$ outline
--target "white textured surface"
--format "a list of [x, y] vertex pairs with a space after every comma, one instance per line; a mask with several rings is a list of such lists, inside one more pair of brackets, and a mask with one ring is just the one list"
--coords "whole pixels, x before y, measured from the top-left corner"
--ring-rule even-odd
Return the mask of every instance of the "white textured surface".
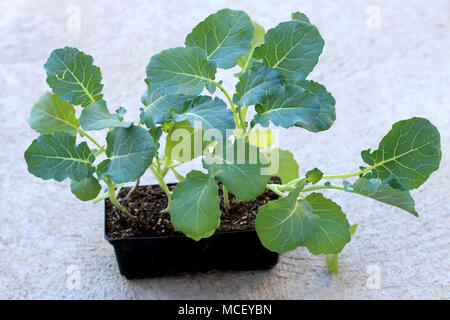
[[[2, 0], [0, 4], [0, 179], [0, 298], [137, 298], [163, 299], [168, 298], [351, 298], [450, 298], [449, 236], [450, 218], [449, 186], [450, 120], [450, 2], [446, 0], [420, 1], [376, 1], [381, 13], [381, 29], [368, 29], [366, 11], [371, 2], [325, 1], [276, 1], [272, 7], [268, 1], [195, 1], [98, 1]], [[329, 173], [353, 171], [361, 163], [359, 153], [363, 148], [374, 147], [395, 121], [415, 116], [428, 117], [441, 131], [443, 151], [441, 169], [419, 190], [413, 192], [421, 218], [417, 219], [400, 210], [337, 191], [326, 192], [343, 207], [352, 223], [360, 223], [357, 234], [341, 255], [341, 275], [333, 276], [325, 269], [323, 256], [313, 256], [303, 249], [284, 254], [276, 268], [268, 272], [231, 272], [128, 281], [119, 275], [112, 248], [103, 238], [103, 206], [78, 201], [70, 192], [69, 182], [42, 181], [27, 172], [23, 153], [36, 134], [26, 123], [31, 106], [47, 88], [42, 66], [52, 50], [67, 45], [75, 46], [92, 55], [103, 72], [105, 97], [111, 106], [124, 105], [129, 110], [126, 118], [137, 119], [140, 96], [144, 89], [145, 67], [151, 55], [163, 49], [182, 45], [185, 36], [197, 22], [222, 7], [242, 8], [267, 29], [288, 18], [291, 11], [302, 10], [318, 27], [327, 44], [317, 67], [310, 77], [326, 85], [337, 100], [337, 121], [329, 131], [314, 135], [298, 128], [282, 132], [281, 145], [293, 151], [303, 171], [316, 166]], [[69, 290], [66, 286], [66, 270], [72, 264], [81, 268], [81, 290]], [[75, 3], [81, 9], [81, 29], [67, 29], [68, 8]], [[381, 289], [369, 289], [366, 285], [369, 265], [379, 266], [381, 273]], [[225, 77], [225, 86], [233, 88], [229, 71]], [[144, 183], [155, 183], [150, 175], [145, 175]]]

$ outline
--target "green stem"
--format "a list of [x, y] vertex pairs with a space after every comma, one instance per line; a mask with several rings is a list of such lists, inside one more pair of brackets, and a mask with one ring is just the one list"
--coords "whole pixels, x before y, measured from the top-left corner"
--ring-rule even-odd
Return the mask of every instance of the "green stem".
[[279, 190], [276, 184], [268, 184], [267, 183], [266, 188], [272, 191], [278, 195], [282, 197], [286, 197], [287, 195], [283, 193], [283, 192]]
[[91, 136], [86, 132], [80, 128], [78, 126], [77, 131], [82, 135], [84, 135], [96, 145], [100, 150], [104, 148]]
[[150, 165], [150, 170], [152, 171], [156, 178], [161, 188], [166, 194], [168, 200], [168, 204], [167, 208], [162, 211], [167, 212], [168, 212], [172, 199], [172, 194], [160, 173], [155, 167], [151, 166]]
[[230, 105], [231, 109], [233, 113], [235, 123], [237, 128], [243, 128], [242, 124], [240, 124], [240, 120], [236, 112], [236, 108], [230, 96], [223, 86], [219, 83], [218, 82], [214, 82], [217, 87], [223, 92], [227, 99]]
[[224, 202], [225, 212], [229, 212], [228, 211], [230, 207], [229, 200], [229, 195], [227, 187], [224, 185], [222, 185], [223, 196]]
[[343, 186], [333, 185], [329, 185], [327, 186], [323, 185], [319, 185], [317, 186], [313, 186], [304, 188], [302, 191], [302, 192], [306, 192], [311, 191], [322, 189], [332, 189], [341, 190], [345, 190]]
[[127, 211], [126, 210], [126, 208], [120, 204], [117, 198], [115, 190], [115, 185], [109, 178], [105, 177], [104, 177], [103, 181], [104, 180], [108, 187], [108, 195], [111, 202], [111, 203], [123, 212]]
[[173, 168], [170, 168], [174, 174], [176, 178], [179, 182], [184, 181], [185, 181], [185, 177], [183, 176], [174, 169], [176, 168], [171, 167]]

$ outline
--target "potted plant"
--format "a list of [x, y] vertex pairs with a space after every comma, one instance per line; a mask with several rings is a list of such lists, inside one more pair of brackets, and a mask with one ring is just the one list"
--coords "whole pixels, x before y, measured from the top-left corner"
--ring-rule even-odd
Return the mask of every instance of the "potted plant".
[[[282, 128], [298, 127], [313, 132], [328, 130], [335, 120], [335, 100], [322, 84], [306, 79], [318, 61], [325, 43], [317, 29], [304, 14], [297, 12], [288, 20], [267, 31], [242, 11], [223, 9], [211, 15], [197, 25], [186, 38], [185, 46], [165, 50], [153, 56], [147, 66], [146, 90], [143, 96], [140, 118], [136, 123], [123, 120], [126, 108], [120, 107], [112, 113], [103, 98], [100, 69], [93, 64], [93, 58], [75, 48], [67, 47], [53, 51], [44, 66], [52, 92], [45, 93], [32, 108], [29, 123], [40, 135], [25, 152], [28, 170], [37, 177], [60, 181], [71, 178], [71, 191], [81, 200], [105, 201], [105, 237], [114, 247], [121, 273], [129, 278], [159, 275], [173, 272], [218, 269], [247, 269], [270, 268], [277, 262], [279, 254], [305, 245], [312, 254], [325, 254], [327, 267], [334, 273], [338, 272], [338, 254], [351, 239], [358, 225], [349, 223], [340, 206], [316, 191], [334, 189], [371, 198], [398, 207], [418, 217], [409, 190], [417, 188], [439, 167], [441, 157], [439, 132], [427, 119], [413, 118], [395, 123], [374, 151], [364, 150], [361, 154], [364, 165], [354, 172], [341, 174], [325, 174], [316, 167], [301, 175], [292, 153], [275, 147], [269, 123]], [[228, 69], [240, 66], [235, 92], [232, 96], [215, 76], [218, 68]], [[176, 168], [198, 157], [202, 158], [203, 171], [193, 170], [184, 177]], [[154, 186], [139, 186], [139, 179], [149, 168], [159, 183]], [[106, 144], [95, 139], [88, 133], [92, 130], [105, 130]], [[178, 180], [178, 184], [167, 184], [165, 177], [170, 170]], [[223, 99], [205, 94], [205, 88], [212, 95], [218, 88]], [[253, 106], [256, 114], [250, 120], [247, 111]], [[107, 191], [100, 196], [101, 181], [106, 184]], [[134, 187], [123, 188], [123, 183], [134, 182]], [[330, 181], [352, 179], [338, 184]], [[75, 107], [82, 111], [77, 119]], [[86, 140], [77, 145], [76, 139]]]

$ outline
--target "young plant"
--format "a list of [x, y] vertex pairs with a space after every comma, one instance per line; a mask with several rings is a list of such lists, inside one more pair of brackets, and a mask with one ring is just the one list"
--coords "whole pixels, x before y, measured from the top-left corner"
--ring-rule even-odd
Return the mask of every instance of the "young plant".
[[[60, 181], [70, 177], [72, 191], [79, 199], [99, 201], [108, 198], [129, 217], [134, 218], [119, 201], [117, 195], [123, 183], [137, 181], [149, 167], [166, 195], [171, 221], [175, 228], [195, 240], [211, 236], [220, 224], [220, 201], [217, 180], [222, 183], [225, 211], [229, 206], [228, 193], [240, 201], [250, 201], [269, 189], [280, 197], [260, 207], [254, 224], [263, 245], [272, 251], [285, 252], [305, 245], [312, 254], [327, 254], [326, 263], [332, 272], [338, 273], [337, 256], [356, 230], [356, 225], [350, 225], [340, 207], [333, 201], [314, 191], [321, 189], [336, 189], [365, 196], [403, 209], [417, 216], [409, 190], [419, 187], [439, 165], [441, 157], [439, 132], [427, 119], [415, 118], [398, 122], [381, 141], [376, 151], [362, 151], [362, 158], [366, 165], [354, 173], [326, 175], [316, 168], [299, 177], [299, 168], [291, 152], [273, 147], [273, 133], [267, 129], [256, 129], [257, 125], [268, 127], [270, 123], [283, 128], [298, 127], [314, 132], [328, 130], [335, 120], [335, 100], [322, 84], [305, 79], [317, 63], [325, 42], [316, 28], [305, 15], [299, 12], [292, 14], [292, 19], [266, 31], [243, 11], [224, 9], [211, 15], [197, 25], [186, 38], [185, 46], [165, 50], [153, 56], [147, 66], [146, 91], [141, 99], [143, 104], [138, 124], [123, 121], [124, 107], [111, 114], [103, 98], [100, 70], [94, 65], [91, 57], [73, 48], [55, 49], [45, 65], [47, 81], [54, 93], [45, 93], [33, 107], [29, 122], [32, 128], [42, 134], [24, 153], [29, 171], [38, 177]], [[237, 65], [241, 67], [234, 95], [230, 94], [215, 77], [218, 68], [229, 69]], [[175, 167], [201, 156], [205, 172], [193, 170], [184, 177], [176, 171]], [[174, 191], [170, 191], [164, 179], [170, 169], [180, 181]], [[88, 134], [89, 130], [107, 130], [106, 145], [101, 144]], [[357, 177], [353, 184], [344, 180], [343, 185], [331, 184], [328, 180]], [[109, 188], [107, 194], [97, 197], [100, 190], [99, 180], [103, 180]], [[205, 94], [205, 89], [213, 95], [218, 87], [226, 101]], [[164, 131], [167, 135], [164, 152], [160, 151], [160, 140]], [[76, 143], [77, 134], [96, 146], [92, 150], [86, 142]], [[281, 184], [268, 184], [271, 175], [281, 177]], [[248, 119], [247, 111], [252, 105], [256, 113], [252, 119]], [[76, 119], [74, 106], [82, 106], [81, 116]]]

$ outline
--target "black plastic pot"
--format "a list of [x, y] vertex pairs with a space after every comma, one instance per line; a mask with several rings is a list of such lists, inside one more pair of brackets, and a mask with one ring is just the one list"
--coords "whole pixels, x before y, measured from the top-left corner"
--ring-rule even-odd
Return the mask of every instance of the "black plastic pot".
[[195, 241], [183, 235], [150, 237], [138, 237], [122, 239], [113, 239], [107, 236], [105, 228], [105, 238], [114, 248], [120, 272], [124, 276], [129, 279], [136, 278], [153, 277], [188, 272], [203, 272], [211, 270], [255, 270], [270, 269], [278, 262], [278, 254], [270, 251], [261, 244], [255, 230], [217, 232], [208, 238]]

